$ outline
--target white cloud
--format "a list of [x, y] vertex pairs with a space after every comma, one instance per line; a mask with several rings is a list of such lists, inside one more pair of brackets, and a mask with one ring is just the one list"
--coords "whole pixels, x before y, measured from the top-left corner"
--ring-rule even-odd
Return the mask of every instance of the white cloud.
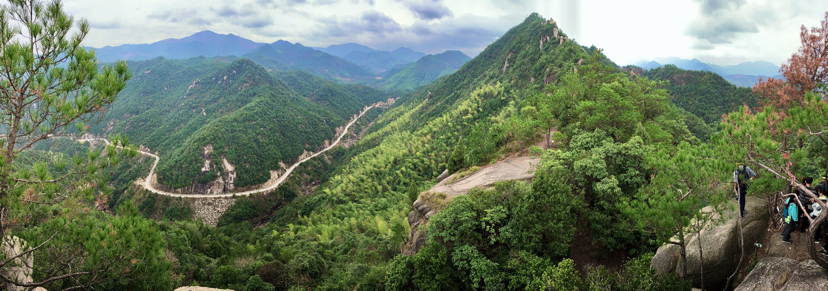
[[392, 49], [403, 46], [429, 53], [450, 49], [459, 49], [473, 56], [532, 12], [555, 19], [564, 31], [583, 45], [594, 45], [603, 49], [611, 59], [622, 65], [645, 59], [669, 57], [693, 58], [724, 65], [753, 60], [767, 60], [778, 64], [784, 62], [799, 46], [799, 27], [804, 24], [809, 27], [818, 25], [828, 5], [828, 0], [803, 1], [787, 0], [679, 0], [673, 1], [651, 0], [623, 1], [599, 0], [354, 0], [187, 0], [172, 1], [153, 0], [131, 1], [87, 0], [65, 0], [65, 7], [70, 14], [90, 20], [93, 28], [85, 44], [93, 47], [137, 43], [147, 43], [169, 38], [181, 38], [203, 30], [234, 34], [259, 42], [272, 42], [281, 39], [313, 46], [355, 42], [383, 49]]

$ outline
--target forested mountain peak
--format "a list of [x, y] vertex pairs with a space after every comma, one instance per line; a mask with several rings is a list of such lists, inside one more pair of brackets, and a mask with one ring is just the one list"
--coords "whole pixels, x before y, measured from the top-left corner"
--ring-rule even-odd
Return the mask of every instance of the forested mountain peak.
[[467, 88], [472, 87], [476, 84], [489, 84], [500, 82], [516, 88], [524, 88], [536, 86], [541, 87], [553, 82], [565, 71], [571, 71], [589, 55], [586, 50], [575, 42], [569, 39], [566, 33], [558, 27], [554, 20], [546, 20], [537, 13], [533, 13], [520, 24], [512, 28], [496, 41], [490, 45], [456, 72], [428, 87], [427, 91], [421, 90], [414, 94], [415, 98], [425, 98], [428, 91], [432, 92], [437, 100], [455, 100], [462, 94], [467, 94], [468, 90], [455, 90], [455, 88]]

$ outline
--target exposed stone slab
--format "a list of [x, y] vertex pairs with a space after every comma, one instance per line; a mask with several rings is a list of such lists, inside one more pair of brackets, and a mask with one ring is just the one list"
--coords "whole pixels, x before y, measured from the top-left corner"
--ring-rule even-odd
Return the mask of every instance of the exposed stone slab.
[[759, 291], [773, 291], [777, 290], [785, 284], [791, 273], [798, 264], [796, 260], [778, 257], [767, 257], [760, 260], [755, 267], [747, 276], [744, 280], [734, 291], [748, 291], [752, 290]]

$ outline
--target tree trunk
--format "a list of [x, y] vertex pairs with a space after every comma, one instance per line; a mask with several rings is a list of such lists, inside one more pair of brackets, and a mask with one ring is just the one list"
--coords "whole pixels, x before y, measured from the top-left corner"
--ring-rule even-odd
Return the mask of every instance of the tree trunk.
[[687, 266], [686, 247], [686, 243], [685, 241], [683, 228], [679, 228], [679, 245], [681, 249], [680, 254], [681, 258], [681, 262], [683, 262], [681, 265], [681, 271], [680, 276], [681, 278], [685, 278], [687, 274]]
[[[813, 234], [822, 223], [826, 221], [826, 217], [828, 217], [828, 210], [823, 210], [819, 216], [815, 219], [808, 229], [808, 243], [807, 243], [810, 256], [821, 266], [825, 269], [828, 269], [828, 261], [825, 256], [819, 254], [819, 251], [817, 250], [817, 246], [814, 242]], [[823, 243], [828, 243], [827, 241]]]
[[697, 236], [699, 247], [700, 277], [701, 289], [705, 291], [704, 284], [704, 271], [703, 267], [704, 263], [703, 258], [703, 252], [701, 232], [702, 227], [700, 225], [699, 227], [699, 222], [697, 219], [696, 223], [697, 229]]
[[741, 268], [745, 253], [744, 248], [744, 237], [742, 223], [742, 219], [741, 215], [737, 215], [737, 220], [739, 229], [740, 239], [741, 254], [739, 262], [738, 261], [737, 266], [733, 273], [729, 276], [725, 286], [724, 290], [728, 290], [732, 281], [732, 280], [738, 273], [740, 268]]

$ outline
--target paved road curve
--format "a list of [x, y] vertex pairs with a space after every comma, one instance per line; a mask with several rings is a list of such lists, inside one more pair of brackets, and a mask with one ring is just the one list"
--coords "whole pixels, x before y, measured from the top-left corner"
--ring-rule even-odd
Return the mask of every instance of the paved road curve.
[[[217, 194], [186, 194], [172, 193], [157, 189], [152, 186], [150, 182], [159, 161], [159, 157], [152, 153], [144, 151], [138, 150], [138, 152], [144, 155], [154, 157], [154, 162], [149, 174], [144, 180], [143, 187], [152, 192], [160, 195], [164, 195], [173, 197], [192, 198], [224, 198], [236, 196], [247, 196], [253, 194], [268, 192], [274, 190], [284, 182], [294, 169], [302, 163], [315, 157], [335, 147], [348, 132], [349, 128], [367, 112], [377, 105], [372, 105], [362, 110], [358, 116], [348, 123], [342, 133], [330, 146], [312, 155], [297, 162], [289, 167], [285, 173], [280, 176], [274, 184], [264, 188], [240, 192]], [[81, 139], [78, 141], [103, 141], [111, 145], [109, 140], [101, 138], [92, 138], [90, 139]]]

